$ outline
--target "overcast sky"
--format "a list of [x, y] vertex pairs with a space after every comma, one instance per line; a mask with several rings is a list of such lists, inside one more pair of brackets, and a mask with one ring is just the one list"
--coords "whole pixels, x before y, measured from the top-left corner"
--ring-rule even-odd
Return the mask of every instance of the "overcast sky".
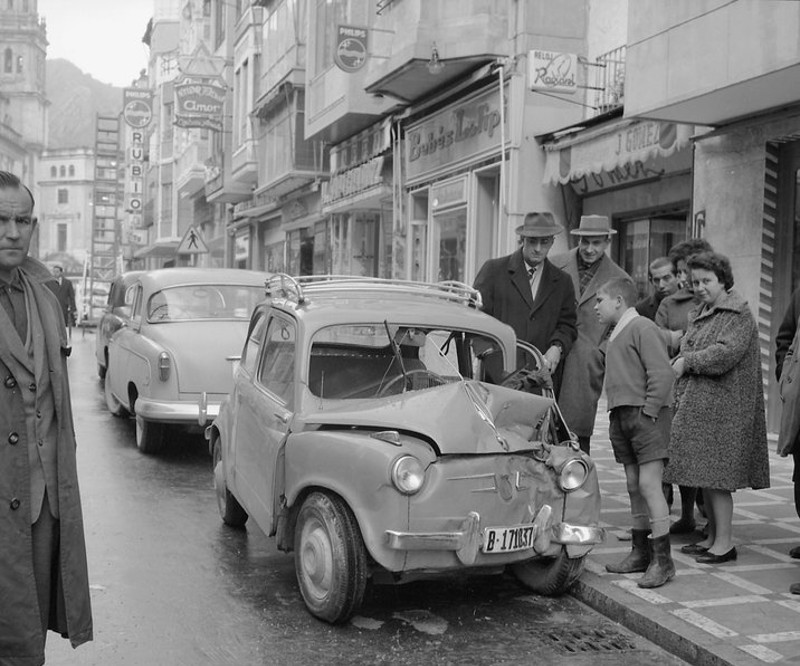
[[154, 7], [153, 0], [38, 0], [38, 12], [47, 22], [48, 58], [65, 58], [100, 81], [122, 87], [129, 86], [142, 68], [146, 68], [148, 49], [141, 41]]

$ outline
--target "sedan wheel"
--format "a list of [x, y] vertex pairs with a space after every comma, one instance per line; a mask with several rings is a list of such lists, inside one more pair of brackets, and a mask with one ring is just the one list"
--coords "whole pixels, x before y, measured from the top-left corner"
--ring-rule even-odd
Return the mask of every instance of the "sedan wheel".
[[153, 454], [159, 452], [164, 446], [165, 424], [148, 421], [138, 415], [135, 417], [136, 427], [136, 441], [137, 447], [143, 454]]
[[512, 571], [519, 581], [527, 588], [535, 593], [548, 596], [557, 596], [566, 592], [582, 573], [584, 561], [584, 557], [570, 559], [564, 547], [556, 558], [543, 558], [531, 560], [512, 565]]
[[123, 405], [113, 394], [111, 390], [111, 377], [107, 371], [103, 380], [104, 384], [104, 395], [107, 408], [112, 415], [120, 417], [128, 415], [128, 410]]
[[221, 445], [218, 439], [214, 446], [213, 462], [214, 482], [219, 512], [224, 523], [233, 527], [243, 527], [248, 519], [248, 515], [244, 509], [227, 488], [226, 484], [223, 464], [221, 456]]
[[339, 497], [315, 491], [304, 502], [299, 512], [295, 532], [295, 569], [301, 593], [309, 611], [318, 618], [334, 624], [346, 622], [360, 606], [365, 593], [367, 578], [367, 563], [365, 547], [356, 521], [348, 506]]

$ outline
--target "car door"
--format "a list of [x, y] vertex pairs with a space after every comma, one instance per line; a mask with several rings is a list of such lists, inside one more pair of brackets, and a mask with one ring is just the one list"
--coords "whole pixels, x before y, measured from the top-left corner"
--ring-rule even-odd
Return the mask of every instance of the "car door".
[[106, 381], [110, 381], [110, 389], [114, 396], [126, 407], [133, 407], [128, 404], [128, 393], [126, 388], [131, 377], [133, 362], [131, 351], [133, 340], [138, 336], [142, 321], [142, 289], [141, 284], [137, 283], [130, 287], [125, 299], [132, 304], [130, 317], [120, 329], [113, 333], [108, 345], [109, 365]]
[[242, 495], [248, 511], [262, 530], [269, 534], [274, 532], [273, 526], [277, 507], [276, 489], [282, 486], [283, 471], [277, 462], [293, 415], [296, 383], [296, 323], [291, 317], [272, 312], [268, 317], [262, 347], [251, 382], [237, 382], [235, 440], [235, 464], [237, 475], [237, 488]]

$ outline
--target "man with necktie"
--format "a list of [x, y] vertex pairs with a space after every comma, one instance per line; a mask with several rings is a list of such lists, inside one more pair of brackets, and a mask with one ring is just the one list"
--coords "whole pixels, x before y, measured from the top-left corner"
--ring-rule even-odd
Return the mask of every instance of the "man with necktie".
[[75, 441], [66, 364], [67, 343], [63, 319], [57, 299], [45, 283], [53, 278], [43, 263], [27, 256], [35, 226], [33, 193], [14, 175], [0, 170], [0, 393], [0, 623], [0, 663], [43, 664], [46, 632], [51, 629], [70, 639], [74, 648], [93, 637], [84, 535], [76, 466]]
[[522, 225], [516, 228], [515, 233], [519, 236], [520, 248], [512, 254], [487, 261], [481, 268], [475, 281], [475, 287], [482, 293], [483, 311], [511, 326], [519, 339], [534, 345], [544, 356], [546, 369], [551, 375], [557, 396], [560, 388], [563, 360], [569, 352], [576, 337], [576, 302], [573, 284], [568, 275], [554, 266], [547, 258], [556, 235], [563, 231], [551, 212], [533, 212], [527, 214]]

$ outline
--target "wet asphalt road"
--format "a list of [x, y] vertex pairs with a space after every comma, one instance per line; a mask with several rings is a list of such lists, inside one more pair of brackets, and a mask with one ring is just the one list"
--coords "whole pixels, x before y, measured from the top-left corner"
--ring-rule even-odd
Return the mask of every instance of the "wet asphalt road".
[[180, 436], [157, 457], [143, 456], [135, 447], [133, 421], [114, 418], [106, 410], [94, 360], [94, 333], [76, 331], [69, 363], [78, 441], [78, 459], [85, 520], [96, 639], [73, 652], [66, 640], [49, 633], [46, 663], [52, 666], [135, 666], [289, 664], [486, 664], [655, 665], [683, 663], [571, 598], [551, 599], [530, 595], [509, 577], [488, 577], [372, 588], [359, 615], [343, 627], [330, 627], [307, 614], [297, 590], [291, 555], [281, 553], [254, 525], [240, 531], [224, 527], [217, 512], [208, 451], [201, 437]]

